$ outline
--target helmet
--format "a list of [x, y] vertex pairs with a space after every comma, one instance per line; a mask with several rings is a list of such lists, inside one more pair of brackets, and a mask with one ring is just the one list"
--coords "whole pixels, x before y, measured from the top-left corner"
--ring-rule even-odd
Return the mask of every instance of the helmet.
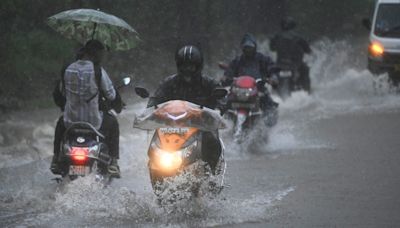
[[179, 49], [176, 53], [175, 58], [176, 64], [178, 68], [182, 65], [187, 64], [193, 64], [199, 69], [197, 70], [201, 70], [203, 66], [203, 58], [202, 54], [199, 49], [195, 46], [191, 45], [185, 45], [185, 46]]
[[255, 38], [252, 34], [246, 33], [243, 37], [240, 44], [242, 48], [246, 47], [246, 46], [254, 48], [257, 48], [257, 43]]
[[179, 74], [183, 76], [185, 80], [189, 82], [194, 77], [198, 75], [201, 71], [203, 67], [203, 57], [201, 51], [196, 47], [192, 45], [187, 45], [181, 48], [176, 52], [175, 59]]
[[284, 30], [290, 30], [295, 28], [296, 27], [296, 23], [294, 19], [292, 17], [288, 17], [283, 19], [282, 18], [281, 24], [281, 28]]

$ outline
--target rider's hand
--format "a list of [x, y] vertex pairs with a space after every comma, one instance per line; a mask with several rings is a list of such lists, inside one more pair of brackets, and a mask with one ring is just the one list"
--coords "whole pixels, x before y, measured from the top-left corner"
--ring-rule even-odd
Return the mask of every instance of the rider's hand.
[[267, 81], [272, 87], [273, 85], [273, 87], [278, 85], [279, 84], [279, 80], [276, 74], [272, 74], [270, 78], [266, 80], [269, 80]]
[[258, 91], [264, 91], [265, 87], [265, 83], [268, 83], [268, 81], [259, 79], [257, 80], [256, 81]]

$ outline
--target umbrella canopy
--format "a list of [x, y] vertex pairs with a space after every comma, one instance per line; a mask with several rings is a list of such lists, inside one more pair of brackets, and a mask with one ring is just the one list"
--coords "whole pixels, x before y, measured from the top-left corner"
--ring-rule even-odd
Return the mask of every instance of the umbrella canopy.
[[88, 40], [95, 39], [100, 41], [107, 46], [112, 50], [127, 50], [135, 47], [141, 41], [136, 31], [128, 24], [123, 20], [117, 17], [98, 10], [88, 9], [75, 9], [61, 12], [48, 18], [47, 23], [49, 26], [67, 38], [76, 40], [84, 45]]

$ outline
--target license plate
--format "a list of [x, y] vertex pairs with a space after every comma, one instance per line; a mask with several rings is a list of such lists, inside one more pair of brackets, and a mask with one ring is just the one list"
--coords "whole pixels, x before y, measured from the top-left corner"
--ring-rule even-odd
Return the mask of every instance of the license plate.
[[69, 175], [76, 175], [85, 176], [88, 172], [89, 174], [89, 167], [87, 166], [81, 166], [71, 165], [69, 171]]
[[398, 72], [400, 72], [400, 64], [395, 64], [394, 66], [394, 70]]
[[231, 105], [233, 109], [240, 108], [246, 108], [251, 109], [255, 108], [255, 104], [253, 103], [232, 103]]
[[287, 77], [291, 77], [292, 76], [292, 72], [290, 71], [280, 71], [279, 73], [280, 77], [287, 78]]

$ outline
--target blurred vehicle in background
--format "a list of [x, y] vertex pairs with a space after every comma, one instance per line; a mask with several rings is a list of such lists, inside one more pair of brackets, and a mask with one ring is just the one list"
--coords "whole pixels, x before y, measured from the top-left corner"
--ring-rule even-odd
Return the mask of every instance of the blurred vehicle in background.
[[376, 0], [372, 21], [369, 19], [363, 19], [363, 25], [370, 30], [369, 40], [370, 40], [368, 51], [368, 68], [371, 73], [375, 75], [386, 73], [388, 73], [391, 84], [395, 86], [399, 86], [400, 80], [400, 0]]

